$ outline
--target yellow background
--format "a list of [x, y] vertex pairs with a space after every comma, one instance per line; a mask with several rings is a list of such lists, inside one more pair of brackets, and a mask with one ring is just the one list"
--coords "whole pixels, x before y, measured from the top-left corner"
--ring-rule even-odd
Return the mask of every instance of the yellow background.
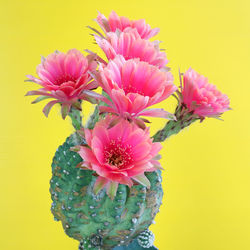
[[[97, 26], [93, 21], [98, 10], [108, 16], [111, 10], [134, 19], [145, 18], [152, 27], [160, 27], [161, 31], [157, 38], [163, 42], [161, 47], [165, 49], [178, 86], [178, 66], [183, 72], [190, 66], [210, 79], [219, 89], [230, 97], [233, 110], [224, 115], [224, 122], [213, 119], [207, 119], [201, 124], [197, 123], [164, 143], [162, 164], [166, 170], [163, 175], [165, 195], [161, 209], [152, 228], [156, 236], [156, 245], [161, 250], [250, 250], [250, 172], [249, 143], [250, 135], [249, 131], [250, 57], [250, 2], [246, 0], [212, 0], [208, 1], [194, 0], [165, 1], [131, 0], [124, 1], [94, 0], [69, 1], [37, 0], [0, 0], [0, 78], [1, 82], [0, 97], [1, 110], [0, 139], [0, 250], [77, 250], [78, 243], [65, 235], [60, 224], [54, 221], [50, 209], [49, 180], [51, 176], [51, 160], [56, 149], [73, 130], [68, 119], [63, 122], [59, 115], [59, 109], [54, 107], [48, 119], [43, 116], [42, 111], [43, 103], [33, 105], [29, 104], [34, 98], [23, 96], [27, 91], [39, 87], [31, 83], [24, 83], [25, 74], [35, 74], [35, 67], [40, 63], [40, 54], [45, 56], [57, 49], [64, 52], [71, 48], [96, 50], [86, 25]], [[152, 132], [163, 126], [164, 120], [154, 119]], [[175, 102], [171, 98], [162, 105], [173, 112]], [[84, 112], [89, 112], [89, 104]]]

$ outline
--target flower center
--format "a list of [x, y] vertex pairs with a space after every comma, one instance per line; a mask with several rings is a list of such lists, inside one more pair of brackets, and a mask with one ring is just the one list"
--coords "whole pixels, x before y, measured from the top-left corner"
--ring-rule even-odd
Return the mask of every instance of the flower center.
[[145, 96], [145, 93], [141, 90], [140, 90], [131, 84], [127, 85], [129, 86], [124, 86], [123, 89], [125, 93], [126, 94], [131, 93], [135, 93], [135, 94], [137, 93], [143, 96]]
[[113, 153], [114, 154], [110, 154], [112, 155], [107, 159], [109, 164], [112, 165], [119, 167], [119, 166], [123, 164], [123, 159], [122, 155], [117, 154]]
[[131, 151], [131, 146], [129, 145], [124, 145], [122, 144], [120, 139], [119, 138], [116, 140], [111, 140], [110, 144], [105, 147], [104, 150], [104, 155], [106, 163], [110, 165], [114, 166], [120, 169], [124, 168], [132, 162]]
[[71, 82], [75, 82], [76, 80], [74, 76], [67, 74], [63, 75], [62, 75], [57, 78], [54, 83], [56, 85], [60, 85], [66, 82], [73, 81]]

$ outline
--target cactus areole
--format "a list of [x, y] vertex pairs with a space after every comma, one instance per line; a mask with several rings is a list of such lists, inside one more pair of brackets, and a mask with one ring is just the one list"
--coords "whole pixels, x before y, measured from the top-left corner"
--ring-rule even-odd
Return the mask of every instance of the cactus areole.
[[[207, 117], [219, 118], [225, 111], [229, 110], [229, 98], [223, 94], [203, 76], [190, 68], [186, 73], [179, 73], [180, 81], [180, 88], [174, 85], [174, 79], [169, 67], [165, 66], [168, 62], [166, 55], [159, 46], [160, 41], [149, 41], [159, 32], [158, 28], [152, 28], [143, 19], [133, 20], [119, 16], [113, 11], [108, 18], [99, 12], [96, 20], [102, 31], [89, 27], [94, 32], [93, 36], [97, 45], [102, 49], [107, 58], [102, 58], [92, 51], [87, 50], [87, 57], [76, 49], [71, 49], [66, 53], [55, 51], [46, 58], [42, 56], [42, 62], [37, 68], [37, 77], [27, 74], [27, 80], [40, 85], [41, 89], [29, 91], [26, 96], [39, 95], [32, 103], [37, 103], [44, 100], [51, 99], [44, 107], [43, 112], [47, 118], [51, 108], [55, 105], [60, 105], [62, 118], [70, 117], [75, 130], [57, 150], [54, 156], [52, 164], [52, 177], [50, 183], [50, 194], [53, 202], [51, 208], [55, 220], [61, 222], [65, 232], [69, 236], [79, 241], [79, 250], [89, 249], [96, 250], [108, 249], [119, 250], [140, 250], [145, 249], [152, 250], [157, 248], [153, 246], [154, 235], [148, 228], [153, 222], [162, 202], [163, 195], [160, 157], [159, 153], [162, 147], [160, 143], [198, 120], [202, 121]], [[156, 117], [170, 120], [154, 136], [150, 135], [149, 120], [144, 117]], [[164, 101], [173, 95], [177, 100], [176, 110], [173, 114], [161, 108], [154, 108], [150, 107]], [[86, 124], [82, 123], [81, 111], [85, 101], [96, 105]], [[97, 93], [96, 88], [102, 90]]]

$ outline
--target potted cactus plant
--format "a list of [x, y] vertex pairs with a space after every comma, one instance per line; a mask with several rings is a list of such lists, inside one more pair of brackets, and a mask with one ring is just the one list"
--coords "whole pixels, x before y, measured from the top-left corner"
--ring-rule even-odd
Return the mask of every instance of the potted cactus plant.
[[[190, 68], [184, 73], [180, 73], [180, 89], [173, 84], [173, 75], [167, 65], [168, 61], [165, 53], [159, 48], [159, 41], [149, 41], [159, 32], [158, 28], [153, 29], [143, 20], [130, 20], [125, 17], [120, 17], [113, 11], [108, 18], [99, 13], [96, 20], [103, 32], [90, 27], [96, 42], [106, 55], [104, 59], [87, 49], [88, 56], [84, 56], [80, 51], [73, 49], [65, 53], [57, 51], [42, 59], [41, 63], [37, 68], [37, 77], [27, 75], [29, 81], [39, 84], [42, 88], [38, 90], [29, 91], [26, 95], [39, 95], [33, 104], [46, 99], [51, 99], [42, 110], [47, 117], [54, 104], [60, 104], [62, 119], [69, 115], [75, 130], [57, 150], [52, 162], [52, 177], [50, 183], [50, 191], [53, 202], [51, 209], [56, 221], [61, 221], [66, 234], [80, 242], [79, 249], [158, 249], [153, 246], [154, 236], [148, 229], [157, 214], [162, 203], [163, 196], [160, 157], [161, 143], [172, 135], [176, 134], [196, 121], [202, 121], [207, 117], [219, 118], [221, 114], [230, 109], [228, 97], [217, 90], [206, 78]], [[160, 103], [173, 95], [177, 100], [176, 109], [174, 115], [160, 108], [150, 108], [155, 104]], [[144, 117], [155, 117], [167, 119], [166, 125], [154, 135], [150, 137], [150, 118]], [[82, 125], [81, 111], [84, 106], [83, 100], [90, 102], [96, 106], [87, 123]], [[101, 95], [96, 92], [96, 88], [101, 88]]]

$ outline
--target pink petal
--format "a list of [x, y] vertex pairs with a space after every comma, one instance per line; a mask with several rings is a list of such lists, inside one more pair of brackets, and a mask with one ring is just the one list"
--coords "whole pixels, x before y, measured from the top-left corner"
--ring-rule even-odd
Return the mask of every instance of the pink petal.
[[87, 129], [84, 129], [85, 138], [87, 143], [91, 148], [92, 144], [91, 146], [92, 133], [91, 130]]
[[82, 146], [81, 145], [80, 150], [78, 153], [82, 158], [83, 160], [92, 164], [98, 164], [98, 163], [95, 156], [94, 155], [91, 149], [90, 149], [86, 147]]
[[176, 120], [175, 116], [173, 115], [175, 114], [172, 114], [162, 109], [158, 109], [154, 108], [156, 109], [148, 109], [143, 111], [139, 113], [138, 112], [138, 116], [143, 116], [158, 117], [167, 119], [172, 120]]
[[96, 196], [109, 182], [109, 180], [100, 176], [96, 179], [95, 185], [94, 183], [93, 191]]
[[150, 184], [151, 186], [150, 182], [144, 174], [140, 174], [142, 175], [133, 176], [132, 179], [133, 179], [140, 184], [147, 187], [148, 188], [150, 188]]
[[48, 115], [52, 107], [57, 103], [59, 102], [56, 100], [54, 101], [52, 101], [47, 104], [46, 105], [43, 110], [44, 115], [47, 117], [48, 117]]
[[94, 136], [92, 140], [92, 145], [91, 145], [93, 149], [94, 154], [96, 158], [100, 164], [104, 164], [104, 153], [103, 155], [104, 150], [103, 141], [102, 143], [101, 139], [96, 136]]
[[110, 198], [112, 201], [116, 195], [118, 186], [118, 183], [116, 182], [110, 182], [112, 181], [108, 182], [106, 190], [107, 194]]

